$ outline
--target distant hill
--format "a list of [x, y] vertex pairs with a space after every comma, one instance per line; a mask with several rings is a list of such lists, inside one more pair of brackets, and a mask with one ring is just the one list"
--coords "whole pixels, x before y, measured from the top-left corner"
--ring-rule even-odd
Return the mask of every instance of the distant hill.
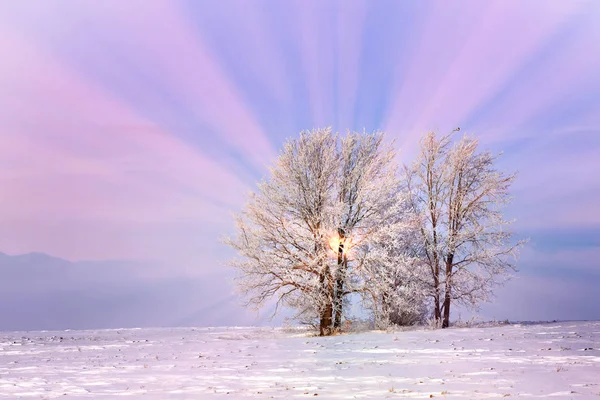
[[240, 310], [231, 294], [223, 293], [223, 285], [212, 285], [209, 278], [194, 278], [168, 275], [168, 267], [132, 261], [83, 261], [73, 262], [41, 253], [31, 253], [20, 255], [7, 255], [0, 252], [0, 330], [50, 330], [193, 325], [226, 325], [239, 323]]

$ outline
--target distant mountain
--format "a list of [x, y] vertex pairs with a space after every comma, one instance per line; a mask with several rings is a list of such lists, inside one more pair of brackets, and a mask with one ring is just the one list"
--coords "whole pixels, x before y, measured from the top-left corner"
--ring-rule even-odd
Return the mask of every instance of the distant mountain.
[[133, 261], [83, 261], [73, 262], [41, 253], [31, 253], [13, 256], [0, 253], [0, 330], [48, 330], [197, 325], [217, 325], [240, 324], [240, 314], [244, 313], [236, 304], [235, 298], [223, 291], [223, 279], [216, 283], [209, 278], [192, 278], [179, 275], [168, 275], [168, 266], [158, 266], [153, 264]]

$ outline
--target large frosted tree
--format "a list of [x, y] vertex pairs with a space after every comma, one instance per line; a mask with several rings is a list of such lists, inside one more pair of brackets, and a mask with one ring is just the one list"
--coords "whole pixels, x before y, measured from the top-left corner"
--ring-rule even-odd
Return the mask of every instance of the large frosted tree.
[[[373, 305], [372, 310], [378, 310], [376, 304], [384, 286], [392, 279], [386, 271], [399, 270], [405, 259], [393, 243], [402, 237], [406, 223], [400, 215], [407, 210], [402, 198], [395, 160], [396, 155], [391, 146], [385, 144], [383, 134], [351, 133], [341, 137], [327, 129], [316, 129], [288, 142], [272, 168], [270, 177], [258, 185], [258, 189], [237, 219], [237, 234], [227, 242], [238, 251], [239, 257], [230, 263], [239, 270], [238, 281], [240, 289], [246, 294], [250, 304], [261, 307], [267, 299], [276, 298], [277, 306], [283, 305], [296, 309], [298, 319], [317, 321], [321, 335], [328, 335], [341, 327], [349, 294], [358, 294]], [[389, 291], [388, 297], [395, 295], [399, 291]]]
[[406, 168], [409, 203], [418, 219], [418, 235], [416, 253], [421, 255], [425, 269], [423, 284], [433, 302], [433, 316], [444, 328], [449, 326], [451, 304], [456, 303], [476, 307], [480, 302], [488, 300], [494, 286], [506, 280], [515, 269], [516, 253], [522, 242], [515, 242], [510, 231], [510, 221], [503, 219], [503, 208], [510, 200], [509, 189], [516, 175], [506, 174], [496, 168], [497, 155], [478, 151], [478, 140], [465, 136], [453, 143], [451, 135], [440, 137], [431, 132], [421, 140], [420, 153], [412, 166]]
[[[335, 298], [334, 305], [335, 315], [334, 328], [340, 328], [343, 311], [343, 298], [350, 293], [369, 293], [375, 284], [372, 275], [377, 262], [386, 261], [386, 267], [392, 268], [391, 264], [397, 261], [389, 259], [389, 254], [372, 257], [376, 253], [382, 253], [377, 244], [383, 235], [391, 235], [397, 232], [400, 226], [398, 217], [401, 211], [398, 172], [394, 160], [396, 153], [391, 147], [383, 145], [383, 134], [370, 134], [350, 133], [340, 140], [340, 169], [335, 192], [338, 200], [337, 214], [335, 220], [338, 234], [335, 238], [337, 256]], [[348, 260], [350, 253], [352, 263]]]

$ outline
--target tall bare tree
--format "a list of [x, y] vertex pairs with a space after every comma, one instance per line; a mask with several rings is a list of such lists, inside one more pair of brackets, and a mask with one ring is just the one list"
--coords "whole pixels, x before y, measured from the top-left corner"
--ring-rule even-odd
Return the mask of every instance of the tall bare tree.
[[465, 136], [453, 144], [451, 135], [440, 137], [430, 133], [421, 140], [420, 154], [412, 167], [406, 167], [409, 201], [419, 219], [420, 251], [424, 257], [427, 274], [424, 283], [433, 302], [433, 316], [444, 328], [449, 326], [451, 304], [456, 303], [476, 307], [480, 302], [488, 300], [494, 286], [505, 281], [515, 269], [517, 251], [524, 241], [513, 242], [510, 223], [503, 218], [503, 208], [510, 200], [509, 189], [516, 176], [498, 170], [495, 166], [498, 156], [487, 152], [477, 152], [478, 140]]

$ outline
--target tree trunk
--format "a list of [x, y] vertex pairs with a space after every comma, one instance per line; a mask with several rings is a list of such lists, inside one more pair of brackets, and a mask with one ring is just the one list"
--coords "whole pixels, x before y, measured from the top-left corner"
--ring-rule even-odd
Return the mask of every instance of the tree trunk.
[[446, 292], [443, 307], [444, 311], [443, 316], [442, 328], [447, 328], [449, 327], [450, 307], [450, 294], [447, 290]]
[[439, 324], [441, 320], [440, 298], [439, 293], [436, 289], [436, 293], [434, 297], [434, 319], [437, 325], [438, 324]]
[[321, 290], [323, 291], [324, 304], [322, 305], [320, 319], [320, 336], [328, 336], [332, 334], [333, 310], [334, 293], [333, 278], [328, 266], [325, 270], [320, 277]]
[[442, 318], [440, 304], [440, 298], [439, 267], [436, 266], [435, 270], [436, 274], [434, 274], [434, 319], [438, 328]]
[[451, 297], [451, 292], [452, 286], [451, 282], [452, 278], [453, 254], [449, 254], [446, 263], [446, 273], [445, 292], [443, 308], [443, 317], [442, 328], [448, 328], [449, 326], [450, 311]]
[[340, 229], [338, 233], [339, 235], [339, 239], [337, 263], [338, 266], [336, 274], [335, 293], [334, 308], [335, 316], [333, 328], [335, 330], [341, 330], [341, 322], [343, 314], [343, 300], [344, 286], [346, 275], [347, 259], [344, 253], [344, 235], [343, 230]]
[[335, 331], [341, 329], [341, 323], [343, 311], [343, 298], [342, 294], [344, 289], [344, 282], [342, 278], [338, 277], [336, 281], [336, 285], [335, 304], [334, 303], [335, 313], [334, 325], [333, 327]]
[[332, 331], [331, 324], [332, 326], [332, 321], [333, 307], [331, 302], [328, 302], [325, 306], [321, 314], [320, 321], [320, 336], [327, 336], [331, 335]]

